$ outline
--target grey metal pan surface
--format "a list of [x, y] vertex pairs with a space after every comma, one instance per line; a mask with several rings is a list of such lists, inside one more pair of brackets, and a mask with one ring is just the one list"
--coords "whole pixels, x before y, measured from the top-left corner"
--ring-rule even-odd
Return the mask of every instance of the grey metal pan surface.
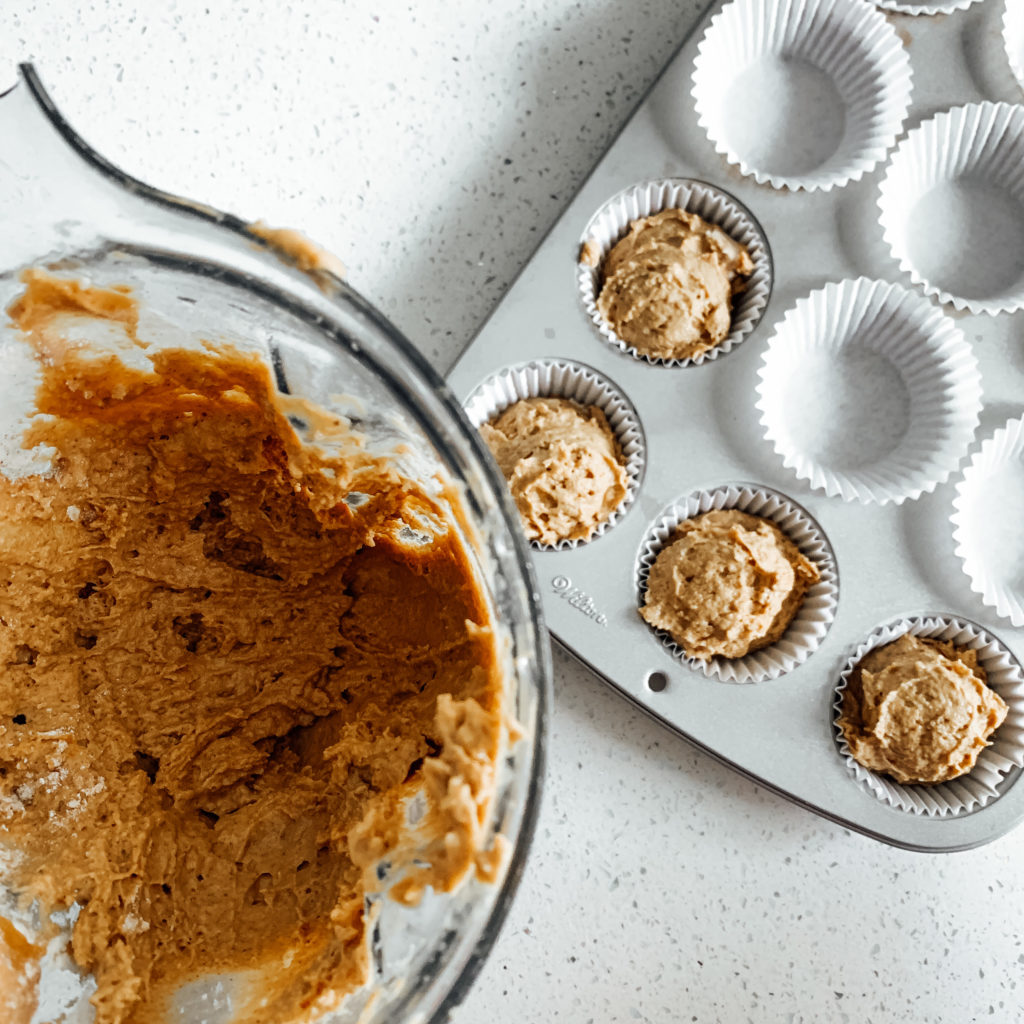
[[[998, 798], [972, 813], [934, 819], [893, 808], [856, 781], [838, 751], [831, 724], [838, 676], [855, 647], [877, 626], [898, 616], [943, 612], [978, 623], [1024, 659], [1024, 631], [999, 618], [972, 593], [954, 551], [950, 517], [957, 473], [932, 493], [900, 505], [867, 505], [825, 496], [795, 478], [762, 437], [755, 391], [761, 358], [776, 323], [796, 299], [829, 282], [862, 275], [912, 285], [889, 255], [878, 222], [877, 193], [885, 162], [858, 182], [822, 193], [787, 192], [756, 184], [717, 154], [697, 122], [690, 93], [694, 55], [706, 25], [721, 3], [706, 11], [450, 373], [449, 384], [462, 401], [494, 371], [531, 360], [557, 358], [584, 363], [611, 380], [634, 404], [642, 420], [648, 450], [641, 491], [626, 515], [603, 535], [572, 550], [534, 550], [533, 555], [547, 623], [554, 639], [608, 683], [681, 736], [745, 775], [828, 819], [898, 847], [923, 851], [949, 851], [979, 846], [1007, 832], [1024, 818], [1024, 785], [1017, 785], [1019, 768], [1006, 775]], [[680, 495], [733, 482], [755, 483], [782, 492], [807, 510], [825, 531], [838, 563], [840, 602], [825, 641], [806, 662], [777, 679], [740, 685], [709, 678], [672, 657], [637, 614], [636, 564], [644, 535], [661, 511]], [[581, 305], [575, 277], [581, 236], [596, 209], [625, 186], [666, 176], [699, 179], [729, 192], [750, 210], [767, 235], [774, 262], [774, 288], [764, 317], [744, 343], [708, 364], [673, 368], [648, 365], [619, 350], [599, 335]], [[990, 70], [1005, 61], [994, 26], [1002, 5], [982, 4], [945, 18], [890, 17], [911, 55], [914, 94], [905, 130], [940, 109], [975, 100], [1012, 98], [998, 93], [1011, 79]], [[999, 424], [1024, 410], [1024, 313], [972, 317], [946, 307], [974, 348], [982, 374], [985, 404], [972, 452]], [[652, 673], [663, 673], [667, 684], [658, 692], [647, 685]]]

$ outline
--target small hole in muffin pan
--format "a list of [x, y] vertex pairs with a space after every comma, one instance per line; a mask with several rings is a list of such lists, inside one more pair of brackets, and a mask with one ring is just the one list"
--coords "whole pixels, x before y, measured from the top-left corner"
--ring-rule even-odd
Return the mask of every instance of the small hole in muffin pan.
[[646, 686], [651, 692], [660, 693], [664, 691], [668, 686], [668, 677], [663, 671], [651, 671], [646, 678]]

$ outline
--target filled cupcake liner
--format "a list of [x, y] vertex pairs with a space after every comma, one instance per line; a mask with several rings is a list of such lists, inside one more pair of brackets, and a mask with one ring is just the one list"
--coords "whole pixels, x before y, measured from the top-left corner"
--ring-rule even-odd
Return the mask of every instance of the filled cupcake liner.
[[1024, 91], [1024, 5], [1018, 0], [1005, 0], [1004, 12], [1002, 23], [1002, 35], [1004, 47], [1010, 67], [1020, 87]]
[[[948, 615], [902, 617], [877, 628], [855, 649], [842, 671], [833, 702], [833, 729], [838, 749], [853, 777], [877, 798], [900, 810], [930, 817], [949, 817], [968, 813], [992, 802], [1006, 788], [1007, 774], [1024, 765], [1024, 680], [1019, 663], [1001, 641], [973, 622]], [[900, 784], [886, 775], [868, 769], [854, 760], [839, 723], [844, 694], [856, 665], [872, 650], [894, 641], [906, 633], [952, 643], [956, 647], [977, 651], [979, 663], [988, 675], [987, 683], [1008, 705], [1007, 717], [993, 736], [991, 744], [981, 752], [971, 772], [952, 781], [931, 785]]]
[[[1020, 575], [1024, 562], [1024, 535], [1020, 528], [1020, 506], [1012, 500], [1024, 492], [1024, 417], [1010, 420], [982, 444], [964, 471], [956, 489], [951, 518], [955, 550], [972, 590], [1001, 617], [1007, 619], [1016, 627], [1024, 626], [1024, 578]], [[995, 480], [1015, 477], [1020, 482], [1006, 497], [993, 493]]]
[[[862, 278], [830, 283], [795, 302], [779, 323], [764, 352], [757, 390], [757, 405], [764, 434], [786, 466], [814, 489], [852, 502], [898, 504], [931, 491], [955, 471], [966, 454], [977, 429], [982, 401], [981, 375], [972, 349], [957, 325], [926, 299], [898, 285]], [[840, 356], [881, 356], [895, 367], [909, 396], [906, 429], [894, 449], [870, 462], [844, 467], [807, 447], [809, 428], [799, 420], [811, 409], [820, 409], [820, 416], [831, 417], [839, 403], [824, 389], [795, 403], [787, 390], [813, 355]], [[851, 436], [850, 445], [858, 445], [858, 437]]]
[[463, 405], [470, 422], [478, 429], [520, 400], [541, 397], [568, 398], [586, 406], [595, 405], [603, 411], [620, 446], [627, 476], [627, 493], [608, 519], [598, 525], [588, 539], [563, 539], [552, 545], [530, 540], [531, 546], [539, 550], [568, 550], [592, 541], [613, 527], [627, 512], [638, 492], [645, 465], [646, 448], [643, 430], [635, 408], [615, 384], [592, 368], [565, 360], [535, 360], [502, 369], [480, 384]]
[[833, 620], [838, 600], [838, 573], [832, 550], [822, 530], [805, 510], [782, 494], [760, 486], [737, 484], [694, 492], [677, 500], [660, 515], [644, 538], [637, 565], [638, 607], [644, 604], [650, 570], [660, 551], [670, 544], [675, 530], [684, 521], [713, 510], [734, 509], [771, 520], [819, 570], [821, 579], [806, 591], [803, 602], [783, 636], [773, 644], [739, 658], [715, 657], [706, 661], [689, 656], [667, 631], [649, 627], [674, 658], [712, 678], [727, 682], [754, 683], [779, 677], [807, 660], [823, 641]]
[[973, 5], [979, 0], [936, 0], [930, 3], [909, 3], [898, 0], [873, 0], [875, 6], [887, 11], [912, 15], [929, 16], [937, 14], [946, 14], [963, 10]]
[[[706, 183], [689, 179], [658, 179], [632, 186], [613, 196], [595, 213], [582, 234], [581, 245], [592, 242], [600, 251], [600, 262], [596, 268], [579, 261], [577, 271], [578, 288], [584, 309], [602, 337], [621, 350], [652, 365], [679, 367], [708, 362], [733, 349], [749, 335], [761, 320], [771, 294], [773, 275], [771, 254], [765, 234], [748, 209], [728, 193]], [[601, 288], [603, 264], [611, 248], [628, 233], [631, 222], [676, 207], [719, 227], [734, 240], [747, 248], [754, 267], [745, 290], [734, 297], [729, 335], [715, 347], [692, 358], [664, 359], [644, 354], [618, 336], [598, 309], [597, 302]]]
[[[859, 179], [877, 165], [896, 141], [908, 111], [911, 94], [911, 68], [908, 54], [887, 18], [862, 0], [732, 0], [712, 19], [697, 50], [691, 88], [699, 123], [718, 153], [758, 182], [780, 188], [827, 191]], [[735, 112], [728, 101], [730, 81], [766, 56], [805, 61], [831, 78], [845, 107], [845, 129], [835, 152], [809, 173], [779, 174], [754, 164], [729, 144], [729, 123]]]
[[[878, 206], [883, 237], [900, 269], [928, 294], [961, 310], [992, 315], [1024, 308], [1024, 275], [992, 296], [978, 297], [960, 295], [929, 280], [912, 256], [912, 235], [911, 214], [919, 200], [933, 190], [962, 180], [975, 186], [984, 185], [1009, 194], [1020, 206], [1024, 232], [1024, 106], [1005, 103], [983, 102], [956, 107], [936, 114], [909, 132], [894, 152], [879, 187]], [[986, 254], [971, 253], [971, 262]]]

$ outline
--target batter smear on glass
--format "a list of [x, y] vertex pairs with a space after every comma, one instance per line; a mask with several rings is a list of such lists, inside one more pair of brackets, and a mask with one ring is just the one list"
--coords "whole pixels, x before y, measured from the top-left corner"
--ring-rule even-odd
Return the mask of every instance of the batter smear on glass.
[[[399, 474], [392, 461], [370, 454], [342, 420], [307, 405], [298, 413], [317, 426], [319, 444], [302, 443], [289, 422], [299, 403], [278, 396], [261, 357], [220, 346], [158, 349], [137, 338], [138, 304], [126, 290], [102, 290], [32, 270], [8, 315], [38, 356], [41, 382], [23, 444], [53, 452], [51, 473], [0, 478], [0, 858], [0, 883], [49, 912], [77, 905], [70, 955], [95, 981], [96, 1024], [150, 1024], [161, 1019], [179, 986], [210, 971], [266, 970], [236, 1019], [250, 1023], [312, 1020], [368, 978], [364, 895], [377, 886], [376, 863], [387, 852], [397, 872], [392, 896], [414, 903], [426, 885], [449, 890], [473, 870], [487, 878], [497, 856], [480, 845], [502, 728], [502, 673], [486, 604], [447, 505]], [[403, 844], [407, 796], [426, 793], [415, 863]]]

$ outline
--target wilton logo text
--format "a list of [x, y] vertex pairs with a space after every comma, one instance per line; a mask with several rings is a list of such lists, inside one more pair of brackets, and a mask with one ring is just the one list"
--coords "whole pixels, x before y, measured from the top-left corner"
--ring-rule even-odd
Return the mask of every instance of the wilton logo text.
[[601, 626], [605, 626], [607, 622], [606, 616], [598, 611], [591, 597], [573, 585], [570, 579], [563, 575], [558, 575], [552, 578], [551, 584], [555, 593], [573, 607]]

